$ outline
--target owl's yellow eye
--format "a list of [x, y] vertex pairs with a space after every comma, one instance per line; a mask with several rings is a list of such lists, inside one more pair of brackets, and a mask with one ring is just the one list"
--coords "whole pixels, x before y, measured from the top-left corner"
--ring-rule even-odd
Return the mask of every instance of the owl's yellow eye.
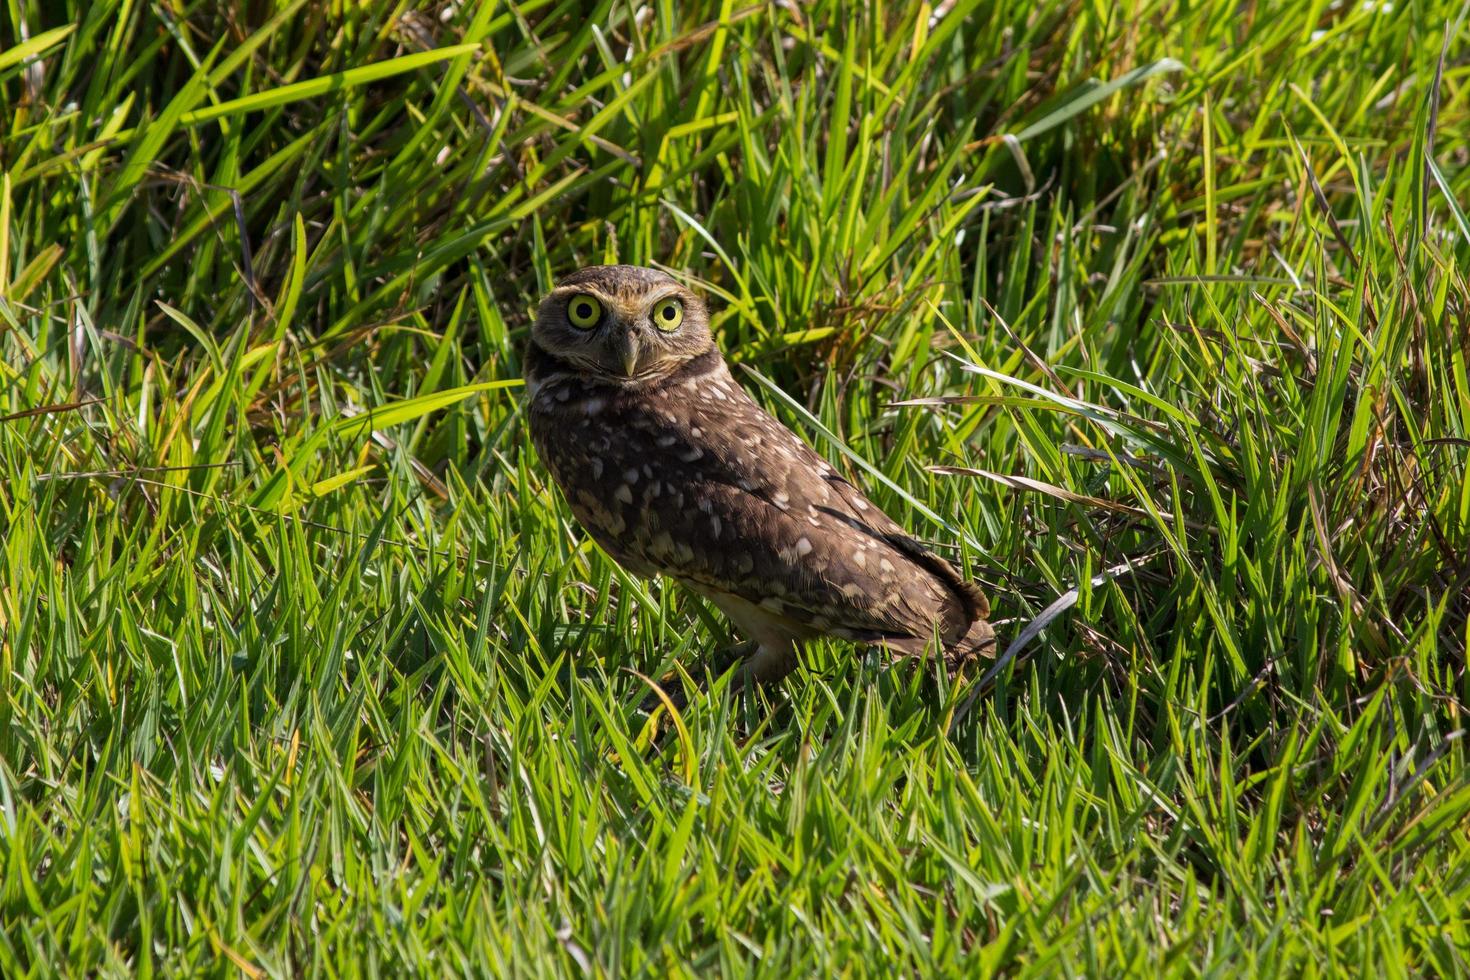
[[602, 310], [599, 301], [591, 295], [585, 294], [576, 294], [570, 300], [567, 307], [567, 318], [575, 326], [581, 329], [590, 329], [596, 325], [601, 317]]
[[684, 311], [681, 301], [673, 298], [666, 298], [655, 304], [652, 311], [652, 321], [661, 331], [670, 332], [677, 329], [683, 321]]

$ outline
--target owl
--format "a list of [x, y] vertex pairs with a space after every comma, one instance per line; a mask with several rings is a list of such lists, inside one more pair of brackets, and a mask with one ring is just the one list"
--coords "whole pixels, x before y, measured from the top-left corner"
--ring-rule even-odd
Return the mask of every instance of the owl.
[[712, 337], [705, 305], [697, 295], [663, 272], [634, 265], [586, 267], [562, 279], [540, 303], [525, 360], [530, 430], [535, 447], [581, 525], [614, 560], [638, 576], [666, 575], [712, 602], [756, 647], [744, 663], [741, 680], [773, 681], [793, 668], [800, 643], [824, 635], [883, 647], [899, 655], [920, 655], [937, 643], [952, 664], [987, 652], [995, 645], [985, 596], [948, 563], [925, 549], [791, 431], [757, 405], [735, 381]]

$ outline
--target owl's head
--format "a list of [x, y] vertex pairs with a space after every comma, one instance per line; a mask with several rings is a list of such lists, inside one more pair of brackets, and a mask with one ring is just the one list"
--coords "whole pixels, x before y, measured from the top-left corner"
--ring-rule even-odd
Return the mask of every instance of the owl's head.
[[582, 268], [562, 279], [541, 303], [532, 330], [532, 342], [546, 352], [603, 382], [631, 384], [655, 380], [669, 374], [686, 361], [707, 352], [713, 344], [704, 301], [663, 272], [639, 266], [613, 265]]

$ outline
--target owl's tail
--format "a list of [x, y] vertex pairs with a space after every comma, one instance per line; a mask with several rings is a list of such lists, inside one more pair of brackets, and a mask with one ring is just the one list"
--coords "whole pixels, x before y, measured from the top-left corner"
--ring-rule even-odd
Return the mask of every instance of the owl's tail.
[[[949, 638], [941, 637], [944, 659], [947, 666], [954, 668], [974, 660], [994, 656], [996, 638], [993, 628], [984, 617], [975, 617], [950, 633]], [[839, 635], [861, 642], [885, 646], [894, 654], [906, 657], [923, 657], [933, 650], [934, 635], [856, 633], [849, 631], [834, 631]]]
[[[952, 632], [944, 638], [944, 655], [948, 664], [955, 665], [981, 657], [993, 656], [996, 642], [994, 631], [987, 620], [990, 612], [988, 599], [978, 585], [963, 578], [953, 565], [924, 548], [911, 538], [899, 535], [889, 535], [887, 539], [915, 563], [935, 576], [952, 595], [959, 609], [952, 610], [959, 615], [944, 617], [951, 625]], [[921, 649], [927, 641], [919, 638], [915, 650]]]

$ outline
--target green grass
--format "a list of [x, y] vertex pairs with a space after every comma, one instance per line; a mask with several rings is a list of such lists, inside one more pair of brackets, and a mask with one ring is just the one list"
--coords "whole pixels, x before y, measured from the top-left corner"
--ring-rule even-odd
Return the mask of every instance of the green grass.
[[[1421, 974], [1470, 974], [1470, 758], [1465, 736], [1470, 605], [1470, 29], [1457, 2], [969, 0], [858, 12], [847, 4], [432, 4], [87, 0], [7, 0], [0, 26], [0, 975], [638, 973]], [[647, 677], [692, 674], [732, 638], [714, 610], [671, 587], [629, 579], [577, 529], [530, 448], [516, 381], [531, 308], [557, 274], [613, 258], [679, 269], [712, 296], [717, 333], [749, 388], [914, 531], [963, 563], [991, 594], [1004, 644], [1072, 588], [1077, 600], [987, 686], [932, 665], [890, 669], [872, 652], [823, 643], [778, 687], [744, 700], [720, 682], [658, 740], [638, 710]]]

